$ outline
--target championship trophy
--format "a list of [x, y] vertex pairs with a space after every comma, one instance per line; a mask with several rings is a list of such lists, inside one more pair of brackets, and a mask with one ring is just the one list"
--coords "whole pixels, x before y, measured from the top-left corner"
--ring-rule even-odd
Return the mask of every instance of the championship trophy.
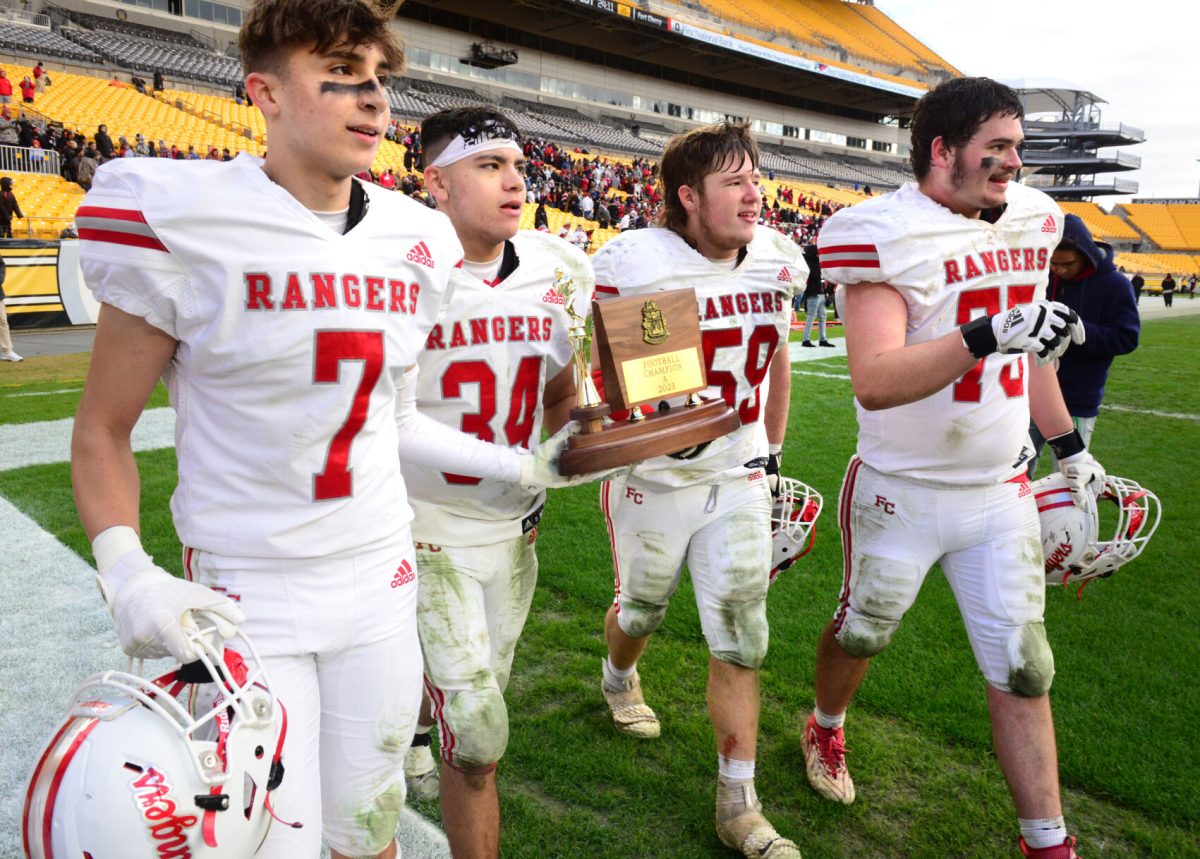
[[[574, 283], [558, 269], [553, 290], [562, 299], [570, 321], [568, 336], [572, 350], [578, 400], [569, 416], [581, 423], [582, 431], [572, 437], [557, 466], [563, 475], [584, 474], [628, 465], [659, 455], [688, 451], [729, 433], [741, 426], [737, 412], [720, 399], [703, 400], [697, 395], [707, 387], [702, 354], [695, 290], [689, 288], [591, 303], [597, 350], [607, 401], [602, 401], [590, 374], [590, 339], [585, 320], [573, 307]], [[627, 420], [605, 422], [614, 411], [627, 411]], [[656, 410], [646, 416], [639, 406], [656, 403]], [[686, 398], [674, 406], [667, 401], [672, 398]]]

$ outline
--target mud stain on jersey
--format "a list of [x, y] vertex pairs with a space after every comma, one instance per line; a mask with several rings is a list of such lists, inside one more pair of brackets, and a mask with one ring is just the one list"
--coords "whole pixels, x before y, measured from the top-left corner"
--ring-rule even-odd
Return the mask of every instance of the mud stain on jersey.
[[970, 429], [966, 424], [969, 422], [962, 418], [956, 418], [951, 424], [945, 435], [945, 445], [949, 451], [954, 451], [962, 447], [964, 441], [968, 438]]

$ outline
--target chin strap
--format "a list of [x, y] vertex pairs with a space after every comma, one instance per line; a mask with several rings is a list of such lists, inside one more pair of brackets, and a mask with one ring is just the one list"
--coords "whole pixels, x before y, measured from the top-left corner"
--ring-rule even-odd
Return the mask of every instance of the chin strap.
[[271, 801], [271, 792], [281, 784], [284, 774], [284, 767], [282, 761], [282, 751], [287, 731], [287, 718], [286, 707], [277, 699], [282, 715], [282, 724], [279, 738], [272, 762], [271, 772], [267, 786], [267, 794], [264, 800], [264, 807], [271, 817], [282, 825], [295, 829], [303, 828], [303, 823], [298, 821], [292, 822], [286, 821], [279, 817], [273, 808]]

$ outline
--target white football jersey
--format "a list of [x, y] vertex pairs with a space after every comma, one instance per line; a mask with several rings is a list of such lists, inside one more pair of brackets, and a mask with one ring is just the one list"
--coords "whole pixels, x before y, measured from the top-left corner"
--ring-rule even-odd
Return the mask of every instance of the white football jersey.
[[415, 363], [463, 251], [447, 218], [399, 194], [364, 185], [368, 207], [361, 221], [343, 236], [334, 232], [262, 171], [262, 160], [243, 154], [230, 163], [129, 158], [103, 166], [77, 215], [84, 279], [98, 300], [142, 318], [180, 342], [164, 378], [175, 411], [179, 482], [171, 503], [179, 539], [186, 545], [224, 555], [277, 558], [319, 557], [391, 538], [412, 519], [396, 454], [395, 393], [402, 369]]
[[[1062, 236], [1063, 214], [1053, 200], [1039, 190], [1011, 182], [1006, 207], [994, 224], [956, 214], [922, 193], [912, 182], [897, 191], [836, 212], [823, 227], [818, 242], [823, 277], [851, 289], [859, 282], [885, 282], [900, 292], [908, 307], [906, 346], [939, 338], [971, 319], [1044, 298], [1051, 254]], [[950, 485], [992, 484], [1013, 478], [1024, 466], [1020, 461], [1029, 423], [1026, 356], [993, 354], [983, 359], [958, 381], [922, 400], [889, 409], [867, 411], [856, 402], [859, 426], [857, 453], [864, 462], [881, 472]]]
[[[570, 277], [574, 285], [573, 308], [585, 319], [589, 314], [595, 285], [590, 262], [585, 253], [560, 238], [533, 231], [521, 231], [510, 241], [518, 266], [493, 286], [460, 267], [454, 271], [451, 295], [437, 324], [431, 330], [419, 357], [418, 410], [444, 424], [496, 444], [531, 449], [541, 442], [545, 384], [571, 364], [572, 352], [568, 339], [569, 317], [553, 286], [560, 275]], [[521, 535], [529, 517], [541, 508], [545, 494], [511, 482], [450, 474], [406, 458], [401, 464], [416, 517], [412, 527], [416, 541], [446, 546], [477, 546], [501, 542]]]
[[732, 270], [706, 259], [672, 230], [655, 228], [626, 232], [604, 245], [593, 258], [597, 284], [597, 298], [637, 295], [691, 287], [696, 291], [708, 388], [701, 395], [707, 398], [721, 397], [739, 413], [743, 426], [708, 445], [698, 457], [686, 460], [661, 455], [636, 466], [634, 473], [642, 480], [669, 486], [719, 483], [745, 475], [745, 462], [768, 455], [766, 432], [762, 419], [770, 362], [778, 348], [786, 349], [792, 312], [790, 303], [794, 292], [803, 290], [808, 272], [799, 246], [777, 231], [759, 225], [739, 265]]

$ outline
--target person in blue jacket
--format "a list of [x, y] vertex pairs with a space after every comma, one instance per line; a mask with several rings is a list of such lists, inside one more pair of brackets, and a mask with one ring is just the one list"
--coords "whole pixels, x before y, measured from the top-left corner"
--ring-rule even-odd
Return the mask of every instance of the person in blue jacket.
[[[1132, 284], [1113, 264], [1114, 251], [1109, 244], [1094, 241], [1088, 228], [1077, 215], [1067, 214], [1063, 237], [1050, 259], [1051, 274], [1047, 288], [1046, 299], [1062, 302], [1077, 312], [1085, 327], [1086, 339], [1083, 344], [1071, 346], [1060, 358], [1057, 375], [1066, 405], [1085, 444], [1089, 446], [1100, 405], [1103, 400], [1107, 376], [1114, 357], [1132, 352], [1139, 345], [1140, 321]], [[1030, 435], [1034, 449], [1028, 472], [1032, 478], [1045, 440], [1031, 422]]]

